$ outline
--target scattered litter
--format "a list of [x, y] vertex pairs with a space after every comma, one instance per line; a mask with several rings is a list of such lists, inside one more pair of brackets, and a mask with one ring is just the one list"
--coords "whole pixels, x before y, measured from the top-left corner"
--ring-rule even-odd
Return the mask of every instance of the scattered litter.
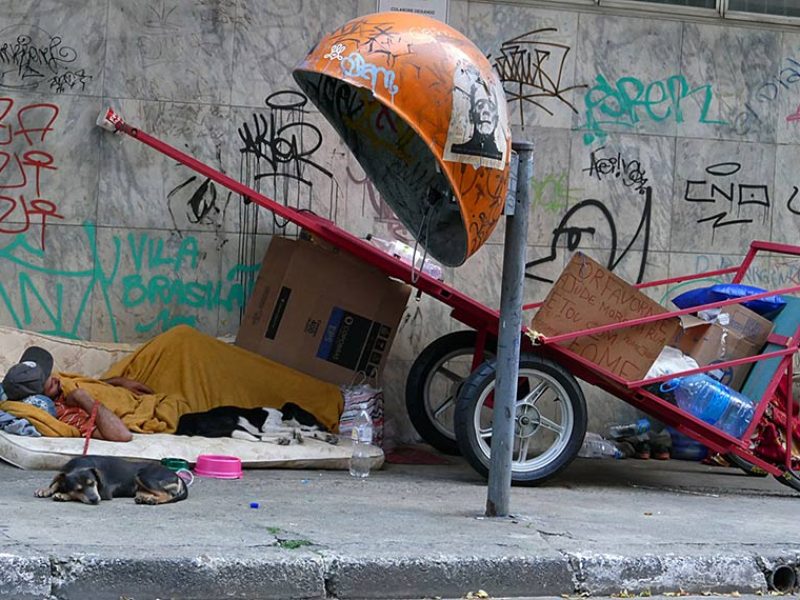
[[251, 502], [249, 505], [251, 509], [258, 509], [259, 507], [259, 503], [257, 502]]
[[484, 590], [479, 590], [476, 592], [468, 592], [465, 598], [466, 600], [485, 599], [491, 599], [490, 595]]
[[619, 598], [629, 598], [646, 597], [650, 597], [653, 595], [649, 589], [645, 590], [638, 594], [630, 592], [626, 589], [624, 589], [618, 594], [612, 594], [612, 597]]
[[308, 484], [310, 480], [308, 479], [304, 479], [300, 481], [302, 482], [300, 483], [304, 484]]

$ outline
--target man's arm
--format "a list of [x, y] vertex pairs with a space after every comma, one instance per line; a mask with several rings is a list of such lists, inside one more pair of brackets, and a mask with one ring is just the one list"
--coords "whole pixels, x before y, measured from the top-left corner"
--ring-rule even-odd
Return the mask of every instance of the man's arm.
[[[98, 409], [95, 423], [96, 429], [92, 437], [109, 441], [124, 442], [132, 441], [132, 436], [130, 432], [121, 420], [112, 412], [100, 403], [98, 403]], [[66, 396], [64, 401], [67, 406], [78, 406], [91, 415], [95, 401], [87, 391], [79, 388], [73, 391]]]
[[153, 394], [154, 392], [150, 387], [143, 383], [126, 377], [112, 377], [108, 379], [100, 380], [111, 385], [127, 389], [138, 395], [145, 394]]

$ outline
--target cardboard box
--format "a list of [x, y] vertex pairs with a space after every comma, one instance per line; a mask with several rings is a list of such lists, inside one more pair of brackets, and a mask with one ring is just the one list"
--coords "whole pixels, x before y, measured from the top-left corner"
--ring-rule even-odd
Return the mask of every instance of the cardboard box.
[[[664, 313], [669, 311], [584, 254], [575, 253], [532, 320], [532, 328], [547, 337], [641, 317]], [[629, 381], [642, 379], [665, 345], [674, 338], [680, 326], [678, 318], [669, 318], [657, 322], [574, 339], [561, 344], [586, 359]]]
[[[773, 327], [773, 323], [741, 305], [731, 305], [722, 308], [717, 322], [711, 323], [690, 315], [682, 317], [683, 330], [678, 334], [671, 344], [696, 360], [700, 366], [752, 356], [760, 353]], [[723, 383], [739, 391], [753, 363], [725, 369], [720, 378]], [[727, 321], [727, 325], [718, 324]]]
[[343, 253], [335, 252], [309, 242], [276, 237], [271, 240], [236, 338], [236, 345], [328, 382], [338, 384], [351, 384], [361, 371], [371, 378], [380, 377], [411, 290], [410, 286], [391, 279], [379, 270]]

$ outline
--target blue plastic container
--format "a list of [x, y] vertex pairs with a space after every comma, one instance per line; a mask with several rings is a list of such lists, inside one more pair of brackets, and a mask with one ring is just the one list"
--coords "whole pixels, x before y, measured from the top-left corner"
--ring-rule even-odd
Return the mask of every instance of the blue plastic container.
[[693, 461], [700, 461], [704, 459], [708, 456], [708, 449], [702, 444], [670, 427], [667, 427], [671, 437], [672, 445], [670, 455], [673, 459]]

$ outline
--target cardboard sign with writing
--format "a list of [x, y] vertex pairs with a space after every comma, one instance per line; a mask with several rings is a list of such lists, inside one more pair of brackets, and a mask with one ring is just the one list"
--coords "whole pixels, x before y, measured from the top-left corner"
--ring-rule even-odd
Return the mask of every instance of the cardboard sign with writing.
[[[552, 336], [661, 313], [670, 312], [584, 254], [577, 252], [572, 258], [550, 291], [545, 301], [533, 318], [532, 328], [545, 336]], [[681, 325], [676, 317], [652, 323], [569, 340], [562, 344], [572, 351], [628, 381], [642, 379], [667, 342], [672, 339]]]

